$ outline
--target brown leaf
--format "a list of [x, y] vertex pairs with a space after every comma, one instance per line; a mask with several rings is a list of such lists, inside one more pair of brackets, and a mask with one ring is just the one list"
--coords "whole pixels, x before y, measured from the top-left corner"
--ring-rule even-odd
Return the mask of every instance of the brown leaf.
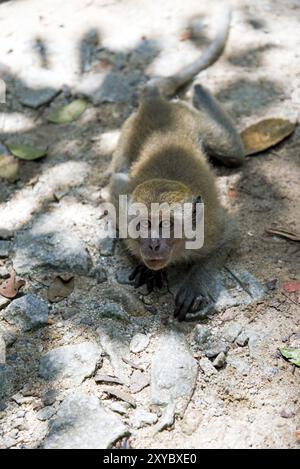
[[265, 231], [269, 234], [272, 234], [283, 237], [290, 240], [295, 241], [300, 241], [300, 233], [295, 232], [288, 230], [287, 230], [284, 228], [279, 227], [277, 228], [270, 228]]
[[0, 286], [0, 295], [6, 298], [10, 299], [14, 299], [18, 294], [20, 289], [24, 287], [26, 283], [24, 280], [16, 280], [16, 273], [12, 266], [11, 268], [10, 266], [9, 273], [9, 278], [3, 282]]
[[49, 301], [53, 303], [62, 301], [62, 300], [66, 298], [73, 292], [74, 288], [74, 277], [70, 276], [66, 276], [64, 277], [60, 275], [55, 277], [53, 281], [50, 285], [48, 289], [47, 296]]
[[286, 292], [290, 293], [294, 293], [300, 290], [300, 281], [294, 280], [292, 280], [283, 284], [283, 288]]
[[124, 391], [122, 391], [114, 387], [109, 387], [107, 386], [103, 388], [103, 390], [104, 392], [113, 396], [128, 403], [133, 407], [136, 408], [136, 402], [134, 398], [128, 393]]
[[275, 145], [290, 135], [294, 131], [296, 124], [285, 119], [277, 118], [268, 118], [260, 121], [247, 128], [240, 134], [245, 147], [246, 155], [252, 155], [263, 151]]
[[107, 375], [103, 375], [98, 374], [94, 377], [96, 383], [106, 382], [107, 383], [113, 383], [123, 385], [125, 384], [120, 380], [118, 378]]

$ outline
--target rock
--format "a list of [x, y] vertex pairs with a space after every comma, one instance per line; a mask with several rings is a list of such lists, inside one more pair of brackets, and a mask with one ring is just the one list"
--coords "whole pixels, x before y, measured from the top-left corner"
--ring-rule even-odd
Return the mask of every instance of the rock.
[[295, 414], [291, 409], [285, 408], [281, 410], [280, 415], [282, 418], [286, 418], [287, 419], [295, 417]]
[[97, 397], [77, 392], [64, 399], [58, 411], [55, 419], [50, 425], [50, 431], [44, 444], [44, 449], [105, 449], [110, 447], [117, 440], [129, 432], [126, 427], [115, 413], [106, 410]]
[[10, 153], [8, 149], [4, 144], [0, 142], [0, 154], [3, 155], [10, 155]]
[[174, 403], [169, 403], [165, 409], [164, 410], [161, 418], [155, 428], [155, 433], [157, 433], [173, 425], [175, 417], [175, 403], [173, 402]]
[[0, 336], [2, 335], [3, 338], [7, 347], [9, 347], [13, 345], [17, 339], [18, 338], [17, 334], [7, 328], [2, 328], [1, 326], [0, 331]]
[[46, 302], [31, 294], [28, 294], [11, 302], [4, 312], [4, 317], [7, 322], [14, 325], [18, 326], [23, 332], [38, 328], [47, 325], [48, 321], [49, 308]]
[[207, 344], [209, 337], [210, 339], [211, 333], [211, 329], [206, 326], [201, 325], [197, 324], [195, 328], [195, 339], [196, 343], [200, 346], [200, 348]]
[[110, 301], [106, 301], [106, 302], [101, 308], [101, 316], [110, 318], [114, 318], [122, 321], [129, 322], [130, 322], [130, 318], [122, 306], [116, 303]]
[[126, 285], [126, 284], [130, 285], [132, 283], [129, 279], [129, 277], [131, 273], [131, 269], [125, 268], [117, 271], [116, 276], [118, 283]]
[[84, 275], [88, 274], [92, 264], [90, 256], [86, 249], [84, 244], [76, 234], [66, 231], [40, 235], [28, 230], [18, 233], [14, 247], [14, 255], [13, 259], [15, 270], [20, 274], [31, 273], [34, 269], [50, 270], [52, 269], [56, 271], [71, 272]]
[[10, 302], [10, 300], [6, 298], [5, 298], [0, 295], [0, 311], [6, 307]]
[[62, 313], [62, 316], [64, 320], [70, 319], [71, 318], [77, 314], [78, 312], [77, 308], [67, 308], [69, 309], [65, 309]]
[[225, 327], [223, 330], [223, 336], [227, 342], [233, 343], [238, 336], [241, 332], [242, 331], [242, 327], [241, 325], [237, 323], [233, 323], [226, 326]]
[[128, 413], [128, 412], [131, 407], [129, 403], [125, 402], [119, 402], [115, 401], [111, 403], [109, 407], [113, 411], [120, 414], [120, 415], [124, 415]]
[[40, 376], [47, 380], [64, 380], [66, 384], [75, 385], [75, 386], [81, 384], [85, 378], [90, 377], [94, 372], [101, 356], [101, 349], [97, 344], [90, 342], [84, 342], [80, 344], [63, 346], [55, 349], [49, 352], [41, 359], [39, 371]]
[[9, 272], [7, 267], [5, 266], [0, 266], [0, 279], [5, 279], [9, 278]]
[[42, 399], [43, 404], [47, 407], [50, 406], [52, 406], [55, 402], [58, 396], [58, 391], [57, 391], [54, 389], [50, 389], [43, 394]]
[[55, 413], [56, 411], [53, 407], [47, 406], [37, 412], [36, 417], [38, 420], [43, 421], [49, 420]]
[[7, 395], [11, 394], [13, 388], [14, 374], [12, 367], [9, 366], [5, 364], [0, 364], [0, 400], [7, 396]]
[[132, 426], [137, 429], [142, 428], [148, 425], [152, 425], [156, 423], [158, 419], [157, 415], [146, 411], [143, 409], [137, 409], [134, 413], [130, 421]]
[[150, 384], [150, 378], [148, 374], [139, 370], [134, 370], [131, 376], [130, 387], [131, 392], [135, 394], [139, 392], [143, 389]]
[[200, 359], [199, 363], [200, 367], [204, 373], [206, 375], [209, 377], [215, 374], [217, 374], [217, 372], [215, 368], [211, 362], [207, 357], [204, 357]]
[[113, 327], [106, 326], [97, 330], [99, 337], [101, 345], [106, 355], [108, 355], [116, 377], [120, 379], [124, 384], [129, 385], [129, 369], [122, 359], [122, 357], [128, 357], [129, 351], [128, 343], [120, 333]]
[[221, 353], [227, 354], [226, 353], [228, 352], [229, 348], [230, 347], [223, 342], [221, 341], [216, 341], [214, 342], [208, 342], [205, 348], [205, 356], [208, 358], [214, 358]]
[[0, 240], [0, 258], [5, 258], [9, 257], [9, 254], [11, 246], [11, 242], [6, 240]]
[[159, 339], [156, 348], [152, 361], [151, 378], [151, 399], [153, 404], [162, 405], [167, 405], [178, 400], [183, 401], [183, 408], [185, 407], [193, 394], [198, 372], [197, 362], [192, 356], [185, 339], [184, 335], [174, 330], [162, 334]]
[[48, 87], [46, 88], [35, 89], [29, 88], [22, 86], [20, 86], [17, 90], [18, 99], [22, 105], [35, 109], [39, 108], [41, 106], [49, 103], [59, 94], [60, 90]]
[[110, 302], [113, 302], [122, 306], [127, 313], [132, 317], [133, 316], [137, 317], [144, 316], [147, 314], [145, 310], [145, 305], [138, 299], [137, 299], [136, 295], [132, 293], [122, 286], [117, 284], [109, 284], [105, 285], [102, 291], [103, 298], [109, 298]]
[[226, 356], [224, 352], [221, 352], [215, 359], [213, 362], [213, 366], [218, 369], [224, 367], [226, 363]]
[[249, 338], [248, 334], [245, 333], [247, 332], [243, 332], [237, 337], [236, 342], [238, 346], [243, 347], [247, 345], [249, 340]]
[[229, 365], [235, 368], [238, 372], [244, 376], [247, 376], [250, 370], [250, 368], [249, 363], [245, 360], [234, 358], [228, 355], [227, 360], [228, 365]]
[[6, 363], [6, 344], [3, 337], [0, 331], [0, 365]]
[[98, 259], [94, 267], [91, 272], [91, 276], [95, 277], [97, 281], [97, 283], [103, 283], [107, 281], [107, 274], [105, 269], [103, 265], [102, 264], [100, 259]]
[[190, 436], [196, 432], [200, 424], [203, 417], [203, 416], [200, 412], [195, 409], [192, 409], [187, 411], [182, 422], [181, 427], [182, 430], [185, 434]]
[[130, 343], [130, 351], [133, 353], [138, 353], [144, 350], [148, 347], [150, 341], [149, 336], [141, 333], [137, 333], [132, 339]]

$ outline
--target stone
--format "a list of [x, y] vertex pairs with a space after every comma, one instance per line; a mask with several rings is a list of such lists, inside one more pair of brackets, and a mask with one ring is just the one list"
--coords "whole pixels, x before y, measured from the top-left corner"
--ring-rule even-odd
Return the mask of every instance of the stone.
[[125, 402], [119, 402], [115, 401], [110, 404], [109, 408], [113, 411], [121, 415], [126, 415], [131, 407], [129, 403]]
[[207, 357], [204, 357], [200, 359], [199, 364], [201, 369], [204, 373], [206, 375], [209, 377], [215, 375], [213, 374], [217, 374], [217, 372], [215, 368], [211, 362]]
[[101, 241], [99, 247], [101, 256], [106, 256], [104, 257], [111, 256], [114, 254], [115, 240], [115, 239], [108, 237], [101, 239]]
[[28, 88], [21, 85], [17, 90], [17, 94], [19, 102], [23, 105], [34, 109], [38, 109], [41, 106], [49, 103], [59, 94], [60, 90], [48, 87], [44, 88], [36, 89]]
[[118, 283], [126, 285], [126, 284], [130, 285], [132, 283], [129, 279], [129, 277], [131, 273], [132, 270], [127, 268], [125, 268], [117, 271], [116, 276]]
[[9, 278], [9, 272], [7, 267], [5, 266], [0, 266], [0, 279], [5, 279]]
[[43, 421], [49, 420], [55, 413], [56, 411], [53, 407], [49, 406], [47, 406], [43, 408], [38, 412], [37, 411], [36, 417], [38, 420]]
[[105, 103], [128, 103], [135, 97], [136, 93], [136, 86], [141, 79], [142, 75], [138, 70], [127, 73], [117, 72], [112, 72], [107, 75], [104, 79], [99, 89], [95, 91], [91, 97], [94, 105]]
[[91, 276], [92, 276], [97, 279], [97, 283], [103, 283], [107, 281], [107, 274], [105, 269], [101, 262], [102, 261], [98, 259], [94, 267], [91, 272]]
[[245, 333], [247, 332], [243, 332], [237, 337], [236, 342], [238, 346], [243, 347], [247, 345], [249, 340], [249, 338], [248, 334]]
[[8, 307], [4, 310], [4, 317], [7, 322], [16, 326], [20, 328], [23, 332], [38, 328], [47, 325], [48, 323], [49, 308], [47, 303], [39, 298], [31, 294], [27, 294], [20, 298], [16, 299], [10, 303]]
[[282, 418], [286, 418], [287, 419], [295, 417], [296, 414], [290, 409], [289, 408], [285, 408], [281, 410], [280, 415]]
[[0, 331], [0, 364], [5, 364], [6, 362], [6, 344], [4, 339]]
[[214, 358], [221, 353], [227, 354], [226, 353], [228, 352], [229, 348], [230, 347], [223, 342], [221, 341], [215, 341], [213, 342], [208, 342], [205, 348], [205, 356], [208, 358]]
[[14, 254], [13, 259], [15, 270], [20, 274], [32, 273], [34, 269], [49, 270], [53, 270], [62, 272], [71, 272], [84, 275], [88, 274], [92, 265], [90, 256], [84, 244], [76, 234], [66, 231], [40, 235], [28, 230], [24, 230], [17, 235], [14, 247]]
[[155, 352], [152, 360], [151, 377], [151, 398], [152, 404], [163, 405], [167, 405], [178, 400], [182, 401], [186, 404], [190, 399], [193, 393], [198, 373], [198, 368], [196, 360], [192, 356], [183, 334], [172, 329], [171, 331], [164, 333], [159, 337]]
[[213, 366], [218, 369], [223, 368], [225, 366], [226, 362], [226, 356], [224, 352], [221, 352], [215, 359], [213, 362]]
[[140, 392], [143, 389], [150, 384], [150, 378], [148, 374], [139, 370], [134, 370], [131, 376], [130, 385], [130, 389], [133, 394]]
[[114, 442], [128, 433], [127, 428], [116, 414], [106, 409], [97, 397], [77, 392], [73, 393], [64, 400], [58, 410], [55, 420], [51, 422], [49, 434], [44, 444], [44, 449], [103, 449], [110, 448]]
[[244, 376], [246, 376], [249, 374], [250, 368], [249, 363], [245, 360], [236, 358], [229, 356], [227, 358], [227, 363], [232, 367], [239, 373]]
[[131, 352], [134, 353], [138, 353], [144, 350], [148, 347], [150, 340], [148, 335], [140, 333], [137, 333], [132, 339], [129, 347]]
[[116, 377], [120, 379], [124, 384], [129, 385], [129, 369], [122, 359], [123, 357], [128, 358], [129, 352], [129, 348], [126, 339], [121, 335], [119, 331], [112, 327], [106, 326], [108, 327], [99, 328], [97, 332], [99, 336], [100, 343], [105, 353], [109, 358]]
[[63, 346], [52, 350], [49, 352], [41, 359], [39, 371], [40, 376], [47, 380], [64, 380], [66, 384], [75, 385], [80, 385], [84, 379], [91, 376], [94, 372], [98, 363], [101, 358], [101, 349], [97, 344], [90, 342], [84, 342], [79, 344]]
[[0, 336], [2, 335], [3, 338], [7, 347], [9, 347], [13, 345], [16, 341], [18, 337], [17, 334], [7, 328], [2, 328], [1, 326], [0, 331]]
[[7, 395], [11, 394], [13, 386], [14, 377], [14, 373], [12, 367], [8, 366], [10, 365], [2, 364], [0, 362], [0, 400], [7, 396]]
[[0, 258], [8, 258], [11, 246], [11, 242], [6, 240], [0, 240]]
[[240, 324], [236, 323], [231, 323], [233, 324], [228, 324], [223, 330], [223, 336], [226, 341], [232, 344], [241, 332], [242, 331], [242, 327]]
[[17, 159], [10, 155], [1, 155], [0, 153], [0, 180], [4, 179], [11, 183], [15, 183], [19, 178], [19, 162]]
[[11, 230], [9, 230], [5, 228], [0, 227], [0, 239], [6, 240], [9, 239], [13, 238], [14, 234], [15, 233]]
[[123, 307], [117, 303], [109, 301], [106, 301], [104, 305], [101, 308], [101, 316], [110, 318], [114, 318], [123, 321], [130, 322], [130, 318], [126, 312], [125, 312]]
[[207, 344], [209, 337], [210, 339], [211, 333], [211, 329], [206, 326], [201, 325], [197, 324], [195, 328], [195, 335], [194, 335], [196, 343], [201, 347], [202, 347], [206, 344]]
[[3, 155], [10, 155], [10, 153], [7, 147], [1, 142], [0, 143], [0, 154]]
[[156, 423], [158, 419], [157, 415], [153, 413], [145, 411], [144, 409], [137, 409], [133, 414], [130, 421], [132, 427], [137, 429], [142, 428], [148, 425], [152, 425]]

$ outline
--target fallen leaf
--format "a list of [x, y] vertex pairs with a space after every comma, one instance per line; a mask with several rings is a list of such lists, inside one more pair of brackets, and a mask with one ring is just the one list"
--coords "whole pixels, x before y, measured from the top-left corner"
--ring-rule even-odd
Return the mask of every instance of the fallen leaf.
[[283, 237], [293, 241], [300, 241], [300, 233], [295, 232], [278, 227], [279, 228], [270, 228], [266, 230], [267, 233]]
[[299, 367], [300, 367], [300, 349], [298, 348], [282, 348], [280, 349], [279, 349], [282, 355], [286, 358], [293, 364]]
[[283, 288], [286, 292], [290, 293], [294, 293], [300, 290], [300, 281], [296, 280], [292, 280], [283, 284]]
[[37, 149], [29, 145], [23, 144], [10, 144], [8, 145], [7, 145], [12, 154], [20, 159], [30, 161], [39, 159], [47, 155], [47, 150], [45, 150]]
[[134, 408], [136, 408], [136, 402], [134, 398], [128, 393], [124, 391], [122, 391], [114, 387], [109, 387], [107, 386], [103, 388], [103, 390], [104, 392], [113, 396], [128, 403]]
[[51, 303], [54, 303], [59, 302], [66, 298], [73, 292], [74, 288], [74, 277], [71, 276], [67, 277], [63, 277], [59, 275], [60, 276], [56, 276], [50, 285], [48, 289], [47, 295], [48, 299]]
[[24, 287], [26, 283], [24, 280], [16, 280], [16, 274], [15, 270], [11, 267], [9, 270], [9, 278], [3, 282], [0, 286], [0, 295], [6, 298], [10, 299], [14, 299], [18, 294], [20, 289]]
[[87, 108], [87, 102], [81, 99], [77, 99], [69, 104], [62, 107], [53, 112], [48, 118], [49, 122], [58, 124], [69, 123], [78, 119], [81, 115]]
[[4, 179], [12, 183], [13, 183], [18, 179], [19, 175], [19, 163], [16, 159], [9, 155], [0, 155], [0, 179]]
[[245, 147], [246, 155], [252, 155], [263, 151], [275, 145], [290, 135], [294, 131], [296, 124], [284, 119], [278, 118], [263, 119], [257, 123], [252, 125], [244, 130], [241, 134], [241, 137]]
[[122, 381], [115, 377], [107, 375], [103, 375], [97, 374], [94, 379], [95, 379], [96, 384], [97, 383], [105, 382], [109, 383], [113, 383], [123, 385], [125, 384]]

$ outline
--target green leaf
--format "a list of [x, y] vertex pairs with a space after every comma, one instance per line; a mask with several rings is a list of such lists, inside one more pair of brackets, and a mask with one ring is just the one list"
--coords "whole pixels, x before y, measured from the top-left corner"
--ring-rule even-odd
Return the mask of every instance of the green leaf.
[[282, 355], [286, 358], [292, 363], [299, 367], [300, 367], [300, 349], [296, 348], [282, 348], [280, 349], [279, 349]]
[[60, 108], [53, 112], [48, 118], [49, 122], [58, 124], [67, 123], [77, 120], [86, 109], [87, 107], [87, 102], [81, 99], [77, 99], [71, 103]]
[[22, 144], [9, 144], [7, 146], [12, 154], [20, 159], [29, 161], [36, 160], [40, 158], [41, 158], [47, 154], [47, 150], [43, 150], [37, 149], [28, 145]]

